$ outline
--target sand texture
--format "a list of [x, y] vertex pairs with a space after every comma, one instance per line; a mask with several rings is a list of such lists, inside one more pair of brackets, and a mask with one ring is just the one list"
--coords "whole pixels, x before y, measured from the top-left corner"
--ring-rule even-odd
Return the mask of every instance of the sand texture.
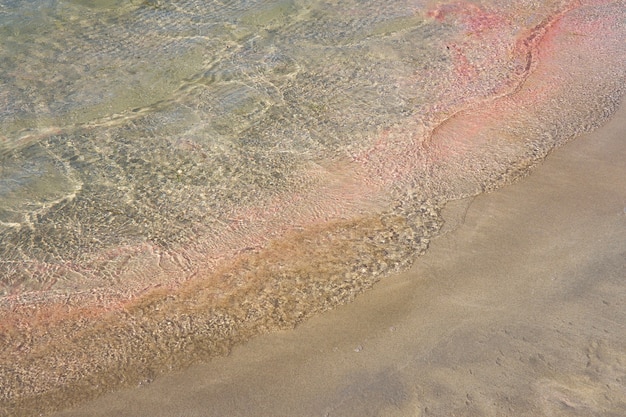
[[495, 192], [449, 203], [443, 215], [447, 222], [441, 234], [409, 272], [387, 278], [352, 303], [307, 321], [296, 329], [261, 336], [234, 350], [230, 356], [159, 378], [150, 385], [116, 392], [57, 416], [451, 416], [624, 416], [626, 407], [626, 105], [607, 125], [558, 149], [528, 177]]

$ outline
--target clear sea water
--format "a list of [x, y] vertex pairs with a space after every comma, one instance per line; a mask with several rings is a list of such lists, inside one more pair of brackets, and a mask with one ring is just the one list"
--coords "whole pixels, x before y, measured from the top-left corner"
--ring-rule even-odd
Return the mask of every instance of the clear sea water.
[[231, 346], [268, 329], [288, 327], [313, 314], [349, 300], [388, 273], [408, 268], [424, 250], [443, 222], [438, 212], [445, 202], [494, 189], [520, 177], [556, 147], [608, 119], [622, 97], [626, 72], [626, 4], [622, 1], [565, 1], [283, 0], [168, 1], [154, 0], [0, 0], [0, 307], [4, 320], [0, 327], [0, 403], [13, 413], [52, 410], [125, 384], [150, 380], [161, 372], [226, 352]]

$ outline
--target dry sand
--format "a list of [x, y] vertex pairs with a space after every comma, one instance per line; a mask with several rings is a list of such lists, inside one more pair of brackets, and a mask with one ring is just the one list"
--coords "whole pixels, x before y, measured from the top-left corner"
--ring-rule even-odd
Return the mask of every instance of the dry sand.
[[608, 125], [559, 149], [523, 180], [492, 193], [449, 204], [444, 213], [447, 223], [443, 233], [409, 272], [387, 278], [351, 304], [309, 320], [296, 329], [258, 337], [226, 357], [160, 378], [148, 386], [115, 392], [59, 416], [430, 416], [626, 416], [626, 105]]

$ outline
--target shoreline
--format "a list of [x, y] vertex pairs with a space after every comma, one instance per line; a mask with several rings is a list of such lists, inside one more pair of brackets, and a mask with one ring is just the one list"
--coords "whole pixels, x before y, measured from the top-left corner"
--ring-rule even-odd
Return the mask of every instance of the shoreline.
[[[575, 13], [568, 19], [558, 20], [553, 29], [558, 36], [549, 38], [537, 52], [546, 56], [538, 62], [538, 68], [512, 96], [502, 96], [479, 108], [457, 113], [431, 136], [429, 155], [421, 156], [419, 146], [386, 147], [383, 134], [380, 145], [362, 163], [367, 178], [385, 174], [383, 183], [389, 185], [395, 177], [410, 177], [417, 166], [429, 174], [408, 180], [406, 194], [387, 211], [331, 221], [292, 231], [258, 251], [253, 245], [227, 262], [230, 266], [204, 277], [203, 271], [189, 270], [199, 280], [189, 281], [176, 291], [162, 285], [137, 300], [83, 309], [79, 299], [68, 298], [45, 309], [26, 304], [23, 316], [9, 314], [1, 327], [7, 329], [2, 360], [7, 365], [0, 375], [8, 387], [2, 395], [14, 402], [8, 405], [23, 413], [52, 411], [63, 405], [87, 400], [112, 389], [152, 382], [155, 377], [228, 352], [235, 346], [267, 332], [291, 327], [316, 314], [345, 303], [373, 285], [384, 275], [407, 268], [415, 258], [425, 250], [441, 223], [439, 202], [421, 194], [420, 190], [457, 198], [490, 190], [526, 173], [544, 157], [555, 140], [558, 145], [611, 114], [615, 98], [622, 89], [623, 77], [608, 77], [605, 84], [595, 84], [597, 96], [587, 100], [590, 83], [583, 75], [594, 65], [584, 66], [573, 76], [567, 63], [580, 62], [580, 55], [597, 44], [595, 37], [575, 42], [569, 31], [581, 16]], [[337, 186], [328, 198], [344, 203], [343, 194], [366, 196], [369, 188]], [[571, 85], [567, 92], [554, 88], [566, 76], [580, 77], [581, 84]], [[255, 218], [264, 218], [268, 212], [279, 213], [281, 206], [272, 206], [270, 210], [248, 213]], [[571, 104], [550, 112], [553, 102], [558, 99]], [[160, 259], [161, 253], [146, 246], [146, 251]], [[506, 147], [497, 147], [499, 138], [506, 138]], [[183, 262], [179, 266], [192, 261], [180, 258], [168, 260]], [[147, 273], [164, 265], [153, 263]], [[604, 67], [612, 68], [613, 56]]]
[[449, 203], [443, 213], [446, 225], [411, 271], [387, 277], [349, 304], [307, 320], [295, 329], [259, 336], [233, 350], [232, 354], [161, 377], [148, 386], [114, 392], [70, 411], [58, 413], [57, 417], [120, 415], [188, 415], [334, 415], [441, 416], [453, 414], [471, 416], [502, 415], [527, 416], [620, 415], [626, 411], [626, 349], [626, 331], [623, 301], [626, 297], [626, 167], [623, 163], [626, 158], [626, 103], [608, 123], [593, 132], [578, 137], [556, 151], [532, 170], [529, 176], [493, 192]]

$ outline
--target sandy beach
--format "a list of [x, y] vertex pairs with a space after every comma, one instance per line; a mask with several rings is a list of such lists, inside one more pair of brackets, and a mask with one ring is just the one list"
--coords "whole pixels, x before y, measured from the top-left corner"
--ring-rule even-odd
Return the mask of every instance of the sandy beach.
[[626, 91], [626, 0], [595, 0], [329, 1], [128, 2], [3, 2], [0, 25], [8, 40], [0, 52], [0, 241], [0, 416], [97, 415], [246, 415], [625, 415], [623, 290], [626, 207], [624, 166], [625, 109], [615, 114]]
[[626, 186], [626, 105], [622, 107], [607, 125], [556, 150], [527, 177], [494, 192], [448, 204], [443, 214], [446, 222], [441, 234], [409, 272], [385, 278], [354, 302], [308, 320], [294, 330], [277, 332], [258, 337], [224, 357], [161, 377], [148, 385], [116, 392], [55, 416], [445, 416], [621, 416], [626, 414]]

